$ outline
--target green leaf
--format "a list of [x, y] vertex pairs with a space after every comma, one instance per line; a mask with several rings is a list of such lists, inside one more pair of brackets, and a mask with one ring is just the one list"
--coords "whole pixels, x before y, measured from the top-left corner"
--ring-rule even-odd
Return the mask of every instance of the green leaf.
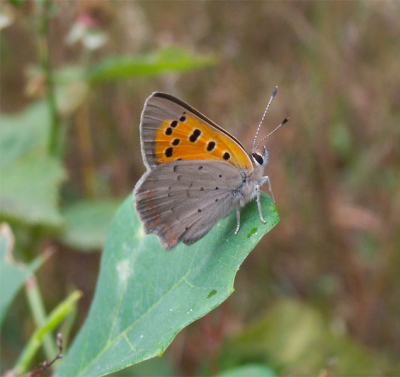
[[66, 175], [59, 159], [47, 156], [48, 133], [50, 121], [48, 107], [45, 101], [40, 101], [31, 105], [21, 112], [15, 115], [2, 116], [0, 139], [0, 174], [1, 180], [0, 203], [0, 213], [7, 218], [19, 221], [29, 225], [59, 226], [62, 221], [58, 208], [58, 188]]
[[237, 367], [224, 371], [217, 376], [219, 377], [276, 377], [277, 375], [269, 368], [263, 365], [255, 364], [250, 364], [246, 365]]
[[23, 265], [25, 264], [15, 262], [12, 255], [14, 239], [10, 228], [6, 223], [0, 224], [0, 285], [1, 289], [0, 302], [0, 326], [1, 326], [7, 310], [13, 299], [23, 285], [27, 277], [33, 273], [41, 264], [44, 260], [42, 258], [38, 258], [28, 265]]
[[153, 358], [134, 365], [122, 370], [113, 373], [108, 376], [112, 377], [144, 377], [142, 376], [151, 377], [171, 377], [175, 376], [170, 360], [166, 357], [156, 357], [158, 358]]
[[61, 241], [74, 248], [89, 251], [102, 248], [105, 244], [107, 232], [109, 226], [112, 218], [116, 211], [120, 202], [115, 200], [107, 200], [98, 202], [89, 202], [85, 201], [79, 202], [68, 207], [64, 210], [65, 230]]
[[213, 56], [199, 56], [193, 55], [182, 49], [174, 47], [169, 47], [150, 54], [139, 56], [116, 56], [105, 59], [92, 68], [89, 74], [89, 82], [96, 83], [109, 80], [122, 79], [132, 77], [157, 75], [170, 72], [180, 72], [203, 67], [215, 64], [216, 60]]
[[0, 150], [1, 155], [0, 164], [1, 168], [7, 167], [21, 157], [34, 156], [42, 155], [46, 153], [50, 120], [48, 107], [45, 101], [40, 101], [31, 105], [21, 112], [14, 115], [1, 115]]
[[332, 368], [332, 375], [339, 376], [349, 376], [399, 375], [399, 364], [388, 363], [382, 355], [373, 355], [352, 339], [341, 332], [335, 332], [333, 326], [327, 322], [319, 311], [310, 306], [295, 300], [287, 299], [279, 302], [265, 312], [261, 317], [245, 329], [242, 334], [232, 338], [222, 346], [219, 357], [225, 369], [250, 360], [262, 363], [266, 363], [285, 376], [304, 375], [302, 376], [318, 375], [320, 371], [326, 367], [327, 361], [336, 360]]
[[11, 4], [18, 6], [24, 5], [23, 4], [25, 0], [9, 0]]
[[162, 354], [180, 330], [197, 319], [203, 316], [220, 304], [233, 292], [234, 277], [242, 262], [262, 237], [266, 233], [280, 220], [271, 199], [263, 193], [261, 201], [266, 224], [260, 222], [256, 202], [249, 203], [242, 211], [242, 226], [238, 235], [234, 235], [236, 224], [236, 217], [234, 213], [219, 222], [208, 235], [190, 247], [180, 243], [173, 251], [167, 252], [161, 248], [157, 237], [153, 235], [144, 235], [142, 226], [137, 217], [130, 196], [122, 205], [113, 219], [102, 256], [100, 274], [94, 299], [87, 319], [64, 361], [57, 372], [57, 376], [97, 376], [104, 375], [150, 358]]
[[41, 156], [22, 160], [9, 166], [1, 170], [1, 185], [0, 200], [1, 214], [6, 217], [31, 225], [58, 226], [63, 222], [58, 207], [58, 188], [65, 177], [65, 173], [60, 161], [52, 157], [45, 156]]

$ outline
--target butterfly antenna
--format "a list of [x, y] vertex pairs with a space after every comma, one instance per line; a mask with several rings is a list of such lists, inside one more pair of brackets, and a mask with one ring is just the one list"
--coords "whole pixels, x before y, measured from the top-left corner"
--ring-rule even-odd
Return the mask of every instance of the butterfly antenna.
[[[277, 85], [274, 89], [267, 106], [265, 110], [261, 120], [258, 126], [253, 143], [253, 153], [256, 149], [256, 147], [255, 146], [259, 131], [262, 124], [269, 108], [271, 103], [277, 92], [278, 88]], [[259, 145], [258, 143], [257, 147]]]
[[254, 150], [253, 148], [253, 153], [256, 150], [261, 143], [263, 141], [271, 135], [278, 129], [283, 125], [289, 121], [289, 119], [288, 117], [286, 118], [272, 131], [267, 135], [260, 140], [255, 148]]

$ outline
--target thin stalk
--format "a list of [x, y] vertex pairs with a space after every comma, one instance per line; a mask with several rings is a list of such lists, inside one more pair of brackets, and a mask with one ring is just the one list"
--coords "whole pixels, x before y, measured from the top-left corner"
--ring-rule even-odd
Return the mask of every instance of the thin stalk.
[[67, 349], [70, 338], [70, 335], [77, 316], [77, 307], [78, 306], [74, 305], [64, 319], [62, 324], [61, 324], [59, 328], [59, 332], [62, 334], [63, 344], [64, 349]]
[[[44, 340], [60, 323], [76, 306], [76, 303], [83, 294], [79, 291], [74, 291], [53, 310], [45, 320], [42, 325], [35, 330], [23, 351], [13, 370], [16, 375], [20, 375], [26, 372], [30, 366], [33, 358]], [[56, 356], [59, 351], [57, 347]], [[50, 360], [54, 358], [49, 358]]]
[[[46, 320], [46, 314], [42, 298], [41, 293], [38, 287], [36, 277], [32, 274], [27, 280], [25, 284], [25, 290], [30, 308], [37, 328], [41, 328], [44, 324]], [[51, 334], [46, 334], [43, 339], [43, 345], [45, 353], [47, 359], [51, 360], [57, 355], [58, 349], [54, 340], [51, 336]]]
[[57, 153], [57, 149], [58, 133], [59, 129], [58, 124], [58, 118], [56, 98], [53, 76], [51, 66], [49, 50], [50, 49], [49, 26], [50, 13], [52, 4], [52, 0], [44, 0], [42, 5], [41, 14], [41, 20], [39, 36], [39, 55], [42, 67], [45, 74], [46, 89], [50, 120], [50, 126], [48, 142], [48, 150], [49, 154], [54, 155]]
[[84, 103], [79, 109], [76, 116], [77, 116], [75, 124], [77, 129], [77, 133], [79, 149], [81, 160], [81, 165], [85, 197], [90, 198], [96, 197], [97, 185], [97, 180], [96, 169], [93, 155], [93, 147], [90, 129], [90, 124], [87, 104]]

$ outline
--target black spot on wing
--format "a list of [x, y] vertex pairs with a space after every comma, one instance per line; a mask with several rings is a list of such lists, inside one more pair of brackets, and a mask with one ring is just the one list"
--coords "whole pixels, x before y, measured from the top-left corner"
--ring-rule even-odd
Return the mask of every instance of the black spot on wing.
[[167, 158], [173, 157], [172, 156], [173, 152], [173, 148], [172, 147], [168, 147], [170, 148], [165, 149], [164, 153]]
[[225, 160], [229, 160], [231, 156], [230, 155], [228, 152], [225, 152], [223, 155], [223, 159]]
[[210, 141], [209, 143], [208, 141], [207, 147], [207, 151], [211, 152], [214, 148], [215, 148], [216, 144], [214, 141]]
[[190, 134], [189, 141], [193, 143], [197, 141], [201, 134], [201, 130], [197, 129], [195, 129], [191, 135]]

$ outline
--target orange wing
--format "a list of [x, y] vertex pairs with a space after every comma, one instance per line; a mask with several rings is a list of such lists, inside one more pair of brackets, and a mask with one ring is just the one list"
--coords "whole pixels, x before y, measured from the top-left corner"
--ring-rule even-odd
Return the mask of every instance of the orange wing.
[[143, 156], [147, 165], [154, 166], [176, 160], [214, 160], [225, 161], [239, 169], [252, 170], [253, 166], [250, 157], [241, 145], [234, 137], [193, 108], [172, 96], [161, 93], [154, 93], [146, 102], [142, 115], [141, 130]]

